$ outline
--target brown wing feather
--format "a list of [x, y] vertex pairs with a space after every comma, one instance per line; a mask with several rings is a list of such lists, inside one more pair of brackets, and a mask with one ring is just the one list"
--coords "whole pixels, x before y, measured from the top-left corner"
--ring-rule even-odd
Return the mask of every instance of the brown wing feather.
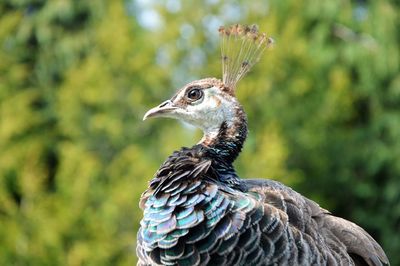
[[376, 241], [363, 229], [357, 225], [351, 222], [341, 218], [330, 215], [327, 215], [317, 218], [321, 220], [319, 226], [326, 228], [336, 236], [339, 241], [345, 245], [347, 253], [356, 257], [360, 257], [365, 261], [366, 265], [372, 266], [377, 265], [384, 265], [389, 263], [385, 253]]
[[387, 256], [379, 245], [367, 232], [357, 225], [351, 222], [341, 218], [333, 216], [330, 212], [322, 208], [316, 203], [304, 197], [290, 188], [278, 182], [270, 180], [251, 180], [245, 180], [249, 190], [261, 194], [265, 203], [273, 206], [281, 210], [286, 213], [289, 219], [289, 224], [293, 232], [300, 231], [308, 240], [310, 236], [313, 242], [320, 242], [316, 244], [319, 248], [326, 247], [352, 260], [355, 265], [367, 265], [371, 266], [390, 265]]

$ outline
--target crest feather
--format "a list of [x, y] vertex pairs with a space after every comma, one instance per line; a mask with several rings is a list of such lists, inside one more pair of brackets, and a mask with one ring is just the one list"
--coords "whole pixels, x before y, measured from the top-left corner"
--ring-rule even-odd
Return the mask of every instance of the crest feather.
[[223, 73], [223, 82], [229, 89], [234, 90], [238, 82], [251, 68], [260, 58], [265, 49], [273, 44], [273, 38], [267, 37], [265, 33], [259, 33], [257, 25], [248, 26], [237, 24], [229, 27], [220, 27], [219, 31], [221, 38], [222, 71]]

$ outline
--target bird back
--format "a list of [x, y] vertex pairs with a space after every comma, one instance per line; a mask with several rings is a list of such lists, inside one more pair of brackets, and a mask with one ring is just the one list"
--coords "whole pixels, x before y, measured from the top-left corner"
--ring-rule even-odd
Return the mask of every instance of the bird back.
[[141, 206], [145, 212], [138, 235], [137, 253], [139, 257], [139, 265], [247, 265], [355, 265], [357, 259], [369, 265], [383, 265], [389, 263], [382, 249], [363, 229], [348, 221], [335, 217], [312, 201], [307, 199], [280, 183], [268, 180], [249, 180], [243, 181], [246, 187], [245, 192], [235, 189], [219, 180], [218, 171], [213, 164], [213, 159], [207, 156], [206, 149], [197, 147], [196, 149], [185, 148], [169, 157], [150, 184], [150, 188], [142, 195]]

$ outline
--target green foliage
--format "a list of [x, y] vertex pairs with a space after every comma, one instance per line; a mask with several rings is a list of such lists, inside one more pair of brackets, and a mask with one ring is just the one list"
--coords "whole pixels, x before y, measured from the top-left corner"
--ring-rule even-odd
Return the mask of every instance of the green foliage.
[[[399, 6], [393, 1], [369, 1], [365, 5], [343, 1], [269, 1], [208, 1], [207, 5], [199, 1], [131, 1], [65, 1], [10, 0], [0, 3], [0, 228], [0, 265], [126, 265], [135, 263], [135, 239], [141, 212], [138, 207], [139, 196], [163, 160], [175, 149], [195, 143], [200, 136], [199, 132], [184, 128], [176, 121], [155, 120], [144, 123], [140, 120], [147, 109], [167, 98], [180, 86], [193, 79], [208, 76], [220, 76], [220, 69], [217, 27], [222, 24], [257, 22], [262, 30], [267, 30], [276, 40], [276, 47], [265, 54], [259, 64], [239, 85], [238, 96], [249, 115], [250, 136], [236, 165], [241, 176], [274, 178], [294, 187], [332, 211], [361, 225], [383, 245], [393, 265], [399, 264], [400, 230], [400, 64]], [[147, 27], [149, 10], [159, 15], [160, 27]]]

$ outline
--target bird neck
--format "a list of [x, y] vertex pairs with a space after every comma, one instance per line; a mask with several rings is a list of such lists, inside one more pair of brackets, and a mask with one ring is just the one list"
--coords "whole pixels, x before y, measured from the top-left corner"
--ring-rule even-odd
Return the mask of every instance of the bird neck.
[[231, 120], [225, 121], [215, 130], [205, 131], [202, 139], [199, 144], [207, 147], [211, 150], [223, 161], [228, 164], [232, 164], [238, 156], [242, 149], [245, 140], [247, 136], [247, 118], [245, 113], [242, 107], [238, 106], [234, 111], [235, 112]]

